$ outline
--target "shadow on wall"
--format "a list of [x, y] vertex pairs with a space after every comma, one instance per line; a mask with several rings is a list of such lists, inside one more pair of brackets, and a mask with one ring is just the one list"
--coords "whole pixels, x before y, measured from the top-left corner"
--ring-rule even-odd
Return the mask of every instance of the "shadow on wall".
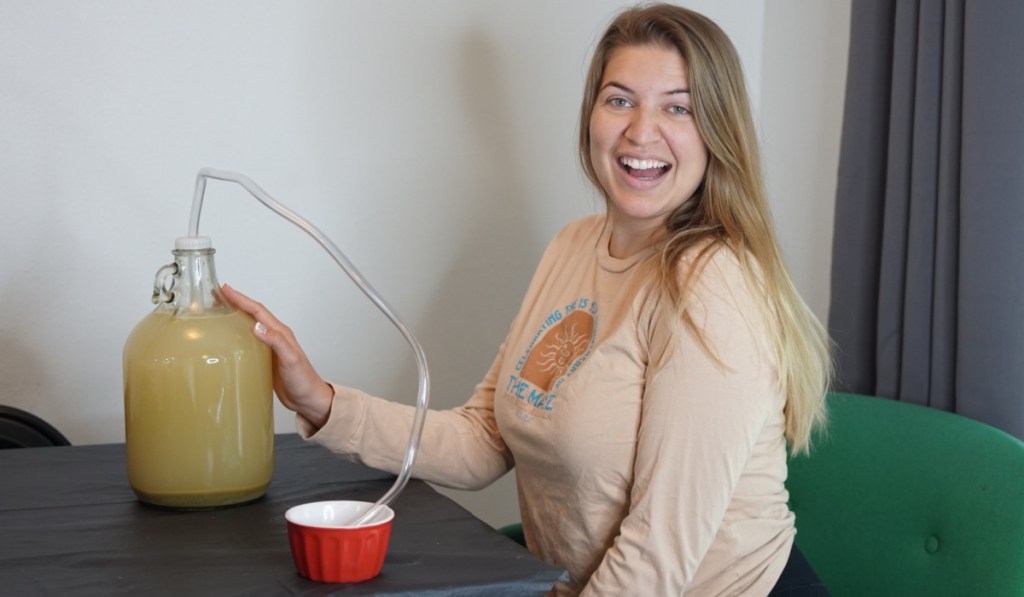
[[[81, 363], [69, 363], [65, 360], [77, 356], [72, 347], [83, 331], [80, 326], [88, 324], [76, 319], [82, 306], [73, 302], [82, 295], [69, 289], [74, 288], [77, 262], [69, 259], [52, 263], [48, 261], [47, 245], [75, 239], [75, 232], [60, 215], [62, 211], [53, 207], [60, 197], [60, 190], [49, 180], [43, 180], [32, 196], [37, 206], [47, 206], [47, 210], [31, 210], [19, 220], [19, 226], [28, 231], [37, 231], [29, 244], [11, 248], [6, 254], [8, 266], [0, 275], [0, 339], [0, 403], [21, 409], [48, 422], [73, 441], [84, 434], [78, 421], [69, 419], [75, 410], [66, 406], [58, 392], [65, 382], [60, 376], [71, 375]], [[83, 380], [82, 388], [91, 388], [90, 380]]]
[[[69, 425], [58, 417], [58, 410], [53, 400], [47, 400], [48, 384], [42, 359], [36, 357], [31, 348], [23, 343], [16, 335], [5, 332], [3, 346], [0, 355], [0, 379], [4, 380], [0, 386], [0, 404], [19, 408], [48, 422], [56, 427], [65, 435], [69, 435], [66, 429]], [[0, 304], [10, 304], [5, 300], [0, 300]]]
[[[505, 88], [507, 84], [497, 50], [485, 36], [475, 31], [463, 39], [457, 94], [465, 119], [465, 130], [472, 132], [474, 162], [464, 169], [463, 194], [473, 199], [463, 206], [459, 218], [471, 223], [446, 269], [432, 297], [424, 297], [426, 306], [417, 330], [431, 366], [431, 407], [442, 410], [463, 404], [492, 362], [518, 308], [543, 247], [522, 242], [522, 232], [530, 223], [524, 198], [527, 170], [523, 158], [527, 150], [518, 151], [514, 144], [516, 111], [508, 104], [515, 95]], [[509, 475], [481, 492], [443, 491], [492, 524], [500, 524], [519, 519], [513, 477]], [[394, 379], [415, 379], [415, 367], [407, 361], [406, 370]], [[397, 384], [389, 395], [401, 395], [402, 388]]]

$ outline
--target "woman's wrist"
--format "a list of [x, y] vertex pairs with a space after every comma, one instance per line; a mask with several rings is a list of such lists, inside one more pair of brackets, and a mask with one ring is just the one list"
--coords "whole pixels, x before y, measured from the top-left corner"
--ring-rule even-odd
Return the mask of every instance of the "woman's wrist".
[[329, 421], [333, 403], [334, 389], [328, 381], [322, 381], [309, 404], [300, 410], [299, 414], [318, 430], [322, 428]]

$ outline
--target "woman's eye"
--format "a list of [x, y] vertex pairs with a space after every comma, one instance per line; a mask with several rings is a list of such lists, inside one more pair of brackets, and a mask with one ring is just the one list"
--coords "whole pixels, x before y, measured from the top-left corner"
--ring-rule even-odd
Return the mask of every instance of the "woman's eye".
[[629, 107], [629, 101], [624, 98], [618, 97], [613, 97], [608, 100], [609, 104], [614, 107], [621, 108]]
[[669, 110], [672, 114], [682, 115], [686, 115], [691, 113], [688, 107], [676, 105], [670, 107]]

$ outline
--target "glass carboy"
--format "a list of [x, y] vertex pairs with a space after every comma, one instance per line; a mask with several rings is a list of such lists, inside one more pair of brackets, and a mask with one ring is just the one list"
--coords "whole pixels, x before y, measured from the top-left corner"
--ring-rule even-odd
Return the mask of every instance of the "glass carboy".
[[123, 352], [124, 400], [128, 477], [132, 488], [143, 503], [178, 509], [214, 508], [251, 501], [262, 496], [273, 474], [273, 415], [270, 349], [253, 335], [254, 320], [225, 301], [215, 274], [212, 243], [208, 237], [190, 236], [176, 239], [173, 262], [159, 269], [154, 283], [153, 300], [158, 306], [137, 324], [127, 339]]

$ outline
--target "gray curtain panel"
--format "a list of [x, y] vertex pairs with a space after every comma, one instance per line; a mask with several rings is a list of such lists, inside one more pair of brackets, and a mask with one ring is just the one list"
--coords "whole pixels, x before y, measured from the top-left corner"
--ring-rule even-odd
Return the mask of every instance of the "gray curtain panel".
[[988, 423], [1024, 439], [1024, 3], [1019, 0], [853, 0], [850, 49], [836, 206], [829, 329], [837, 347], [838, 389], [895, 398], [952, 411]]

